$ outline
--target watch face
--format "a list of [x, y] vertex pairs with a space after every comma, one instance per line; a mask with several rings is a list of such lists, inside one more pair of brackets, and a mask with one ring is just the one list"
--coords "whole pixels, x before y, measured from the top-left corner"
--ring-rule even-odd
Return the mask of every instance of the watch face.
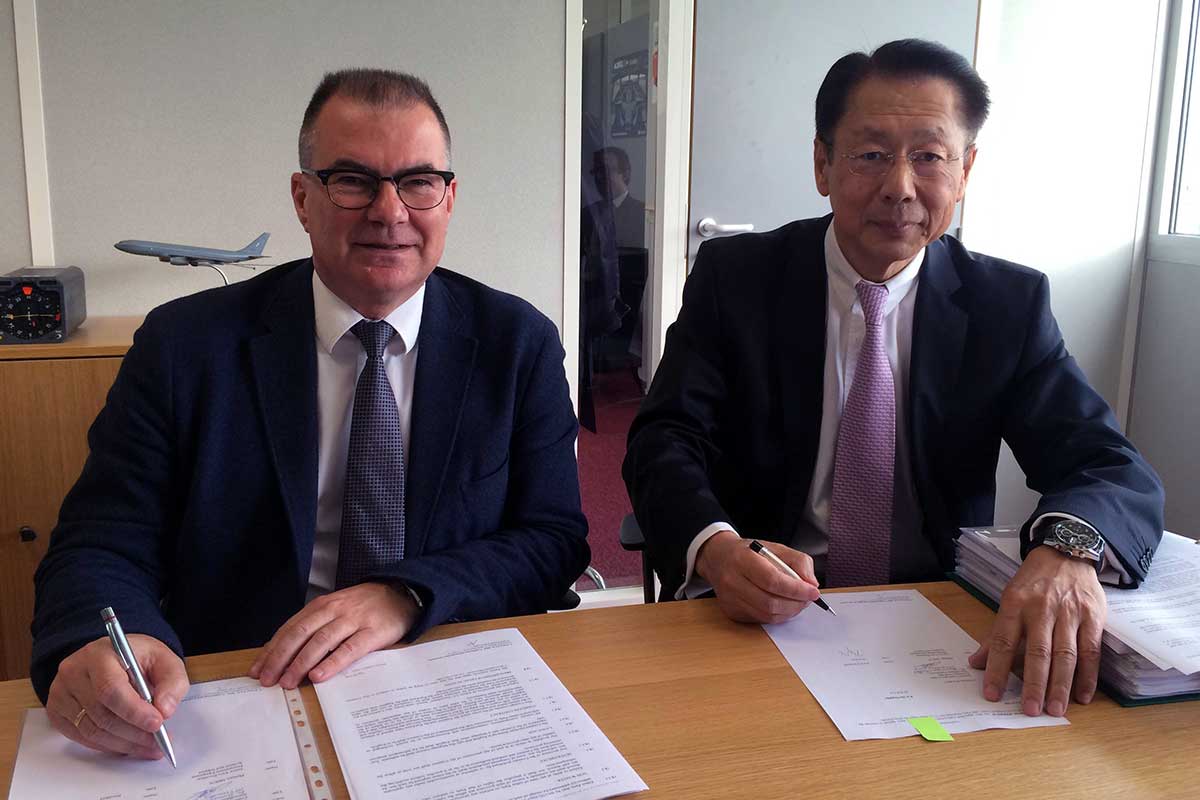
[[1053, 531], [1055, 539], [1070, 547], [1085, 550], [1092, 550], [1097, 547], [1099, 539], [1098, 533], [1085, 526], [1073, 521], [1062, 521], [1055, 524]]
[[19, 284], [0, 298], [0, 342], [9, 339], [34, 340], [46, 337], [62, 328], [62, 315], [61, 298], [58, 293], [27, 284]]

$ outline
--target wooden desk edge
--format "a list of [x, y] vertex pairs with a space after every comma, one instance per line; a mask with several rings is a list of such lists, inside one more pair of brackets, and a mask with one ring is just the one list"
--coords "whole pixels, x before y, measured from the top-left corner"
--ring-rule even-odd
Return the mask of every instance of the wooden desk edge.
[[134, 334], [145, 318], [141, 316], [114, 316], [110, 317], [90, 317], [64, 341], [59, 343], [13, 344], [0, 344], [0, 361], [34, 360], [123, 356], [129, 349]]

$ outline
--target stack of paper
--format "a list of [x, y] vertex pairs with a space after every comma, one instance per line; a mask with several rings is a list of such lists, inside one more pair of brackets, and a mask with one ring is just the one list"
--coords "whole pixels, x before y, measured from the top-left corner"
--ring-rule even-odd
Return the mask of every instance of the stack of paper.
[[[1165, 531], [1146, 580], [1135, 590], [1105, 586], [1108, 614], [1103, 636], [1100, 678], [1108, 690], [1126, 700], [1139, 701], [1200, 693], [1200, 543]], [[1017, 528], [964, 528], [957, 544], [957, 574], [965, 581], [998, 604], [1002, 590], [1020, 566], [1020, 548]]]

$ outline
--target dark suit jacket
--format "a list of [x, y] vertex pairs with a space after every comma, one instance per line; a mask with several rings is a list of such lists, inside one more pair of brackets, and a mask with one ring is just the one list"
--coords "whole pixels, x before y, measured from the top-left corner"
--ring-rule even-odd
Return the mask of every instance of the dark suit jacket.
[[[246, 282], [176, 300], [151, 312], [136, 336], [102, 411], [88, 434], [91, 453], [78, 482], [66, 498], [47, 555], [37, 571], [32, 680], [43, 701], [61, 658], [104, 633], [98, 610], [111, 604], [128, 632], [151, 634], [186, 655], [261, 645], [304, 604], [312, 556], [316, 510], [318, 441], [316, 359], [310, 259], [280, 266]], [[425, 609], [409, 640], [442, 621], [531, 613], [557, 606], [589, 560], [574, 451], [577, 427], [566, 384], [558, 335], [552, 323], [527, 303], [440, 268], [428, 278], [419, 338], [406, 492], [406, 556], [377, 578], [402, 581], [421, 596]]]
[[[685, 287], [681, 314], [669, 330], [663, 359], [630, 433], [623, 473], [652, 563], [663, 581], [663, 598], [672, 596], [684, 578], [686, 547], [703, 528], [716, 521], [731, 522], [742, 535], [788, 541], [800, 523], [816, 461], [821, 423], [827, 301], [824, 238], [831, 217], [794, 222], [771, 232], [711, 240], [702, 246]], [[1031, 269], [967, 251], [955, 238], [944, 237], [930, 245], [920, 273], [913, 324], [908, 411], [914, 484], [924, 517], [924, 533], [945, 570], [952, 569], [958, 527], [993, 524], [996, 469], [1001, 438], [1010, 445], [1031, 487], [1043, 495], [1033, 517], [1052, 511], [1074, 514], [1096, 527], [1134, 579], [1143, 579], [1162, 532], [1163, 491], [1155, 473], [1118, 430], [1114, 416], [1069, 355], [1050, 309], [1047, 277]]]

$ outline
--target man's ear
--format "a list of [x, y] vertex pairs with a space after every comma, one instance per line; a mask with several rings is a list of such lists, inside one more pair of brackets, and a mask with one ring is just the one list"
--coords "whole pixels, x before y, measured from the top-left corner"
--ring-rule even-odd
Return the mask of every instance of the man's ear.
[[828, 157], [828, 146], [819, 137], [815, 137], [813, 141], [814, 173], [817, 191], [824, 197], [828, 197], [830, 193], [829, 180], [829, 171], [832, 167]]
[[977, 152], [977, 148], [973, 143], [963, 155], [963, 176], [957, 192], [956, 202], [961, 202], [965, 196], [966, 188], [971, 170], [973, 166]]
[[297, 172], [292, 174], [290, 187], [294, 206], [298, 218], [305, 231], [308, 232], [308, 225], [307, 221], [308, 215], [305, 206], [308, 195], [308, 190], [304, 183], [302, 173]]

